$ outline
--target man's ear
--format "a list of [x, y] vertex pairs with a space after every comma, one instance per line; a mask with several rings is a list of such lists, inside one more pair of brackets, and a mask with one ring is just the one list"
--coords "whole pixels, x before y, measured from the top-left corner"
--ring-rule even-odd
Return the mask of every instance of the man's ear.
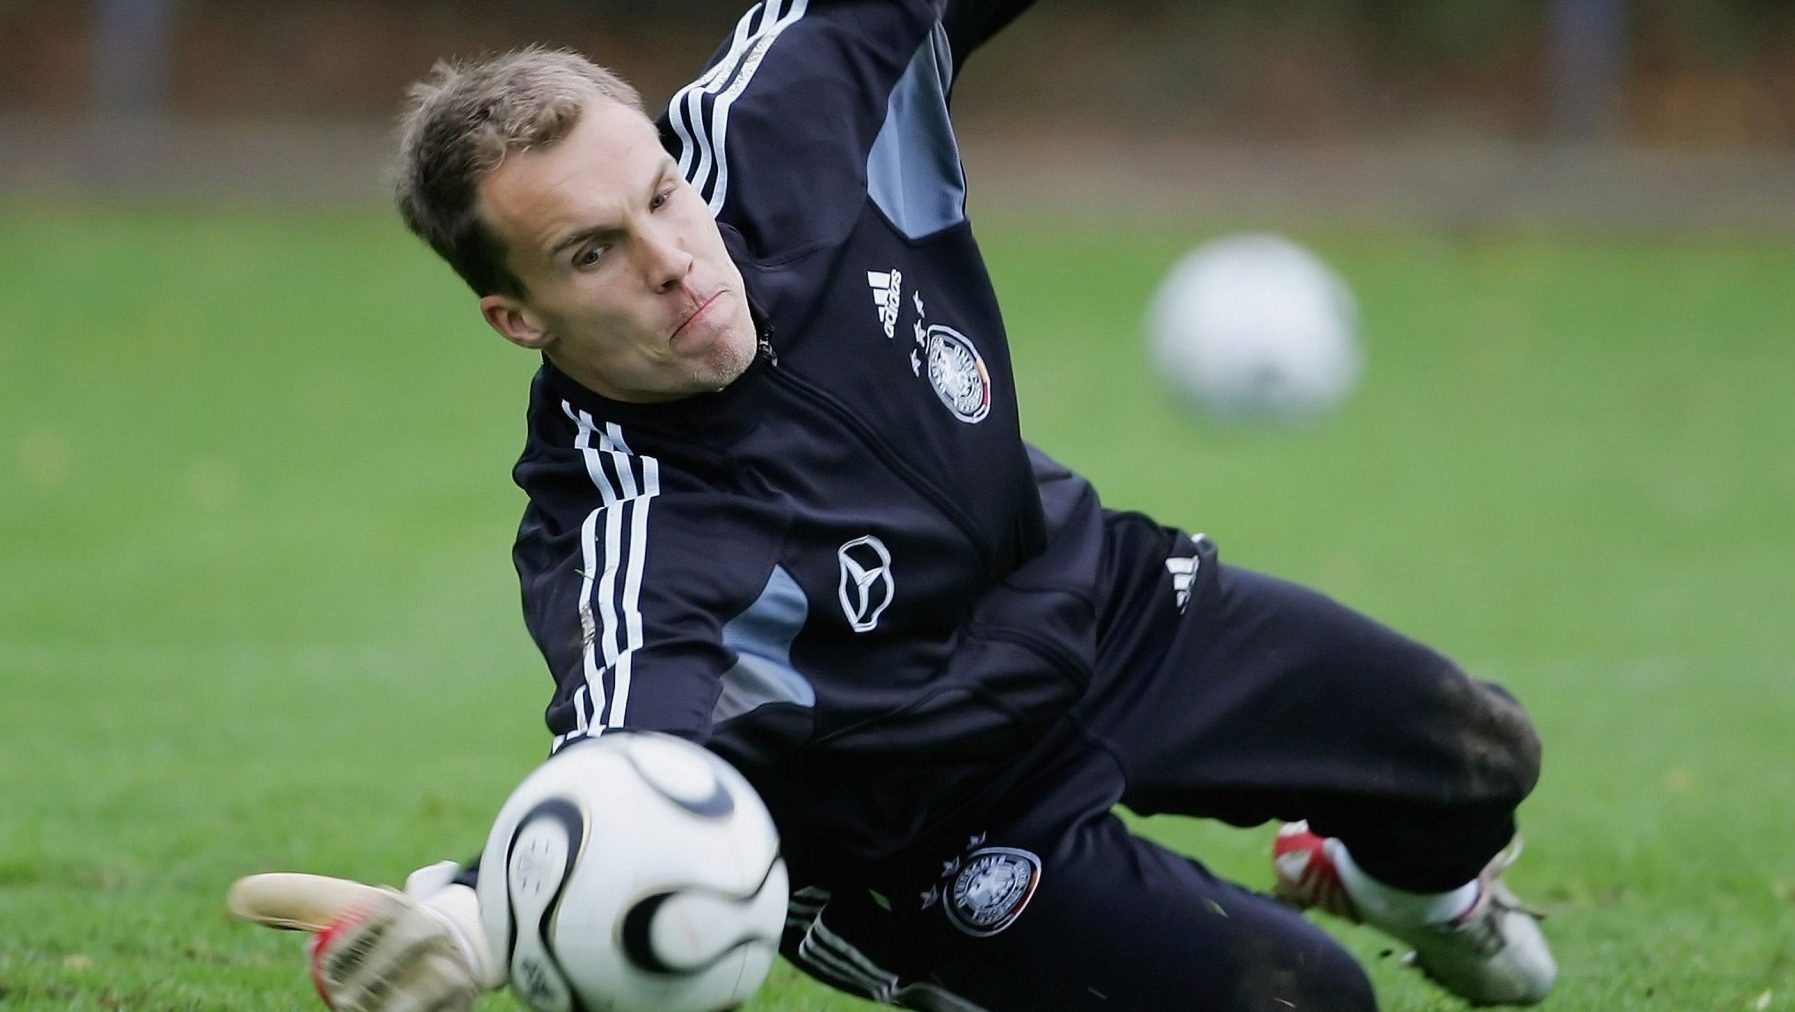
[[489, 326], [508, 341], [521, 347], [540, 351], [553, 340], [553, 335], [546, 330], [538, 317], [518, 300], [509, 296], [493, 294], [481, 297], [479, 304], [482, 314]]

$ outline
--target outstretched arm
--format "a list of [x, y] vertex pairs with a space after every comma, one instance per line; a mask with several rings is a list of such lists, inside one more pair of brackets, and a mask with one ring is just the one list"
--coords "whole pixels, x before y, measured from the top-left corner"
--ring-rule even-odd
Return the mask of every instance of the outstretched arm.
[[664, 142], [714, 215], [741, 233], [755, 257], [778, 261], [833, 247], [853, 228], [869, 195], [869, 175], [892, 170], [894, 160], [921, 167], [903, 173], [964, 190], [947, 107], [954, 79], [967, 57], [1028, 7], [1030, 0], [767, 0], [746, 12], [700, 77], [674, 95], [660, 121]]
[[557, 377], [546, 370], [533, 384], [529, 447], [513, 474], [530, 499], [513, 552], [526, 625], [557, 685], [546, 715], [554, 746], [619, 728], [659, 731], [702, 742], [709, 736], [738, 656], [725, 642], [723, 625], [753, 605], [773, 570], [783, 522], [771, 507], [759, 508], [713, 492], [680, 466], [664, 465], [651, 435], [596, 418]]
[[232, 884], [226, 906], [236, 917], [267, 926], [315, 933], [308, 947], [314, 985], [326, 1004], [336, 1012], [383, 1012], [394, 1009], [433, 1009], [442, 1012], [466, 1012], [480, 992], [504, 985], [504, 969], [491, 956], [484, 939], [474, 889], [453, 880], [459, 868], [451, 861], [416, 870], [407, 880], [405, 892], [344, 879], [299, 873], [272, 873], [248, 876]]

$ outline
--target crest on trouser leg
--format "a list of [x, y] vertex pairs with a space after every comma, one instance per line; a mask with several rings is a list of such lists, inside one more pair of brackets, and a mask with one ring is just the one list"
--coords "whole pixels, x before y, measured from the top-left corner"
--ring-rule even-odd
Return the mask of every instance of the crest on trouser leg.
[[944, 882], [942, 904], [948, 920], [960, 931], [976, 937], [987, 937], [1001, 932], [1017, 920], [1030, 900], [1041, 879], [1041, 862], [1037, 855], [1025, 850], [1001, 847], [977, 849], [958, 862], [950, 882]]

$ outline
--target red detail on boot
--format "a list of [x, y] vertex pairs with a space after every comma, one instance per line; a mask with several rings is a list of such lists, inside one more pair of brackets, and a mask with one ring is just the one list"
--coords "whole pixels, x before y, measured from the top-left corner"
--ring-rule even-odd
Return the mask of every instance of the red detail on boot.
[[1273, 862], [1275, 878], [1274, 895], [1279, 899], [1301, 909], [1318, 909], [1355, 922], [1360, 918], [1344, 886], [1337, 867], [1325, 851], [1326, 838], [1310, 831], [1306, 822], [1287, 823], [1279, 829], [1273, 845]]

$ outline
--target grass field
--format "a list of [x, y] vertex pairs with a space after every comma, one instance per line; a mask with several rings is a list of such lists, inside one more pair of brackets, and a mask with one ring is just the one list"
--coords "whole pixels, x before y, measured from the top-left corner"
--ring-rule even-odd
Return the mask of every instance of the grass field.
[[[542, 753], [547, 681], [521, 628], [508, 549], [521, 498], [509, 482], [530, 361], [484, 331], [464, 290], [385, 214], [243, 213], [0, 206], [0, 1009], [312, 1009], [296, 939], [230, 923], [220, 901], [231, 878], [254, 870], [296, 868], [393, 881], [419, 863], [471, 853], [502, 796]], [[1530, 844], [1515, 884], [1547, 909], [1564, 972], [1555, 1010], [1795, 1010], [1795, 370], [1795, 243], [1718, 237], [1608, 238], [1554, 234], [1300, 233], [1345, 272], [1362, 301], [1371, 363], [1363, 389], [1337, 417], [1287, 433], [1200, 424], [1154, 385], [1138, 352], [1137, 319], [1158, 272], [1205, 228], [1160, 224], [1153, 231], [994, 227], [985, 236], [1020, 360], [1025, 426], [1035, 440], [1094, 478], [1109, 501], [1212, 533], [1228, 560], [1308, 581], [1442, 647], [1527, 701], [1547, 741], [1547, 774], [1523, 813]], [[1156, 819], [1143, 828], [1251, 884], [1267, 885], [1267, 829], [1247, 833]], [[1455, 1008], [1387, 957], [1379, 938], [1347, 928], [1391, 1010]], [[752, 1009], [855, 1009], [781, 967]]]

